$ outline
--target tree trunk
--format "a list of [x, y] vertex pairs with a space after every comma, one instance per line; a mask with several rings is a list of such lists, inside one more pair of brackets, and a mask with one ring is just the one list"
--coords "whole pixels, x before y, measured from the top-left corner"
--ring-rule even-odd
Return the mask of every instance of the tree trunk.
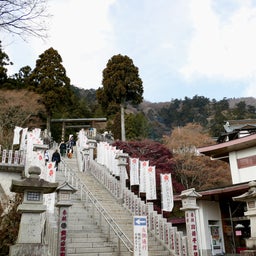
[[47, 125], [46, 123], [47, 134], [50, 138], [51, 136], [51, 129], [50, 125], [51, 121], [51, 115], [48, 114], [47, 117]]
[[120, 105], [121, 109], [121, 141], [125, 141], [126, 140], [125, 131], [125, 125], [124, 110], [124, 104], [122, 104]]

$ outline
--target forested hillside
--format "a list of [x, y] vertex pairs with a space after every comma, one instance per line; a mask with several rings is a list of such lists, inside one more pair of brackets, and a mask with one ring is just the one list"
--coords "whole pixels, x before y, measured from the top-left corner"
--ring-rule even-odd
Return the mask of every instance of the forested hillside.
[[[32, 69], [28, 66], [22, 67], [17, 74], [10, 76], [7, 75], [7, 67], [12, 64], [7, 54], [1, 51], [1, 43], [0, 45], [0, 90], [11, 91], [12, 96], [18, 98], [21, 102], [23, 98], [19, 96], [20, 91], [34, 93], [33, 99], [40, 98], [36, 101], [30, 101], [29, 110], [25, 109], [24, 107], [28, 101], [24, 98], [24, 104], [20, 102], [16, 109], [20, 112], [24, 111], [24, 114], [19, 114], [19, 116], [27, 116], [31, 115], [35, 116], [35, 111], [39, 105], [43, 105], [44, 109], [44, 113], [40, 112], [37, 117], [41, 120], [34, 124], [30, 123], [31, 127], [39, 123], [41, 129], [47, 128], [51, 133], [54, 140], [60, 141], [61, 127], [56, 125], [51, 125], [49, 121], [53, 118], [74, 118], [97, 117], [104, 117], [108, 120], [105, 128], [112, 133], [115, 139], [121, 139], [121, 115], [123, 107], [125, 108], [125, 125], [126, 141], [136, 140], [151, 139], [157, 141], [162, 142], [164, 136], [169, 136], [174, 128], [179, 127], [183, 127], [189, 123], [199, 124], [213, 137], [218, 137], [223, 130], [223, 125], [227, 120], [244, 119], [256, 119], [256, 99], [252, 97], [248, 98], [231, 99], [225, 98], [221, 100], [210, 99], [203, 96], [196, 95], [192, 98], [185, 97], [184, 99], [173, 99], [168, 102], [154, 103], [143, 101], [143, 90], [142, 86], [134, 92], [138, 97], [137, 102], [131, 93], [134, 89], [134, 84], [123, 85], [119, 96], [113, 95], [114, 88], [110, 87], [114, 84], [107, 79], [106, 88], [90, 89], [83, 89], [75, 86], [70, 83], [70, 79], [67, 77], [65, 68], [62, 64], [62, 59], [58, 51], [52, 48], [48, 49], [40, 55], [36, 62], [36, 67]], [[14, 115], [8, 114], [9, 125], [5, 126], [6, 120], [0, 123], [0, 130], [13, 130], [15, 126], [24, 124], [22, 118], [18, 123]], [[119, 72], [119, 68], [128, 65], [125, 61], [132, 64], [132, 60], [125, 56], [116, 56], [116, 58], [121, 61], [116, 72]], [[2, 110], [7, 109], [9, 111], [14, 108], [5, 99], [1, 99], [0, 106]], [[128, 80], [136, 77], [139, 79], [138, 75], [134, 74], [134, 69], [137, 73], [137, 68], [131, 65], [131, 76]], [[72, 129], [66, 132], [76, 134], [77, 130]], [[113, 73], [111, 64], [108, 68]], [[120, 102], [123, 106], [120, 110]], [[101, 130], [97, 132], [105, 132]], [[139, 90], [139, 95], [136, 94]]]
[[[185, 97], [184, 99], [174, 99], [169, 102], [152, 103], [150, 102], [144, 101], [136, 107], [128, 105], [126, 109], [127, 116], [132, 114], [135, 115], [141, 114], [146, 118], [148, 127], [148, 138], [155, 140], [161, 140], [164, 135], [170, 135], [172, 129], [176, 127], [182, 127], [189, 123], [197, 123], [204, 127], [214, 137], [218, 137], [223, 130], [223, 126], [226, 120], [245, 119], [256, 119], [256, 98], [251, 97], [245, 98], [224, 98], [218, 101], [214, 99], [210, 99], [203, 96], [196, 95], [192, 98]], [[93, 89], [89, 90], [87, 95], [86, 90], [80, 89], [78, 95], [86, 97], [88, 103], [91, 97], [94, 99], [93, 92], [97, 93]], [[136, 125], [136, 123], [132, 125]], [[129, 121], [128, 126], [129, 128]]]

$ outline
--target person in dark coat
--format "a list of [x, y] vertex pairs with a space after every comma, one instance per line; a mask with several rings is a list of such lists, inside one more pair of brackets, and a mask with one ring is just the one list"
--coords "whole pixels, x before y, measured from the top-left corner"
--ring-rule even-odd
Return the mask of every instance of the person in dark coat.
[[56, 171], [58, 171], [58, 164], [60, 163], [61, 157], [59, 151], [58, 153], [58, 149], [55, 149], [57, 150], [53, 153], [52, 158], [52, 162], [55, 162]]
[[67, 147], [65, 142], [62, 140], [59, 147], [60, 149], [60, 153], [63, 158], [66, 154], [66, 151]]

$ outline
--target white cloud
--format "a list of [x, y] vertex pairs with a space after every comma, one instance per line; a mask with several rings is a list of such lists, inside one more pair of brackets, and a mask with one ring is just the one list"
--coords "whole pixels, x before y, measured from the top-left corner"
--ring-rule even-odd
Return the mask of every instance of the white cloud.
[[[5, 51], [15, 65], [9, 71], [9, 75], [17, 72], [21, 67], [28, 65], [34, 68], [38, 56], [50, 47], [56, 49], [62, 57], [64, 66], [73, 85], [87, 89], [101, 87], [102, 72], [110, 58], [118, 53], [127, 55], [133, 59], [134, 63], [139, 69], [143, 82], [145, 99], [153, 101], [163, 101], [186, 96], [191, 97], [196, 94], [214, 98], [233, 97], [245, 93], [245, 84], [251, 84], [247, 94], [250, 95], [255, 83], [253, 77], [256, 72], [256, 9], [251, 0], [227, 0], [223, 1], [209, 0], [183, 0], [175, 1], [161, 0], [157, 1], [153, 0], [49, 0], [50, 11], [53, 15], [49, 32], [50, 38], [44, 43], [37, 39], [29, 39], [28, 43], [17, 40], [11, 44], [1, 35]], [[218, 85], [221, 90], [213, 90], [214, 85]]]
[[241, 6], [229, 15], [229, 19], [223, 20], [221, 16], [214, 12], [212, 0], [191, 0], [191, 19], [193, 23], [194, 30], [194, 34], [188, 50], [188, 57], [186, 65], [179, 71], [188, 79], [204, 76], [209, 78], [222, 79], [229, 79], [233, 80], [238, 79], [247, 79], [256, 71], [256, 53], [255, 49], [256, 41], [256, 8], [254, 8], [247, 2], [240, 2]]

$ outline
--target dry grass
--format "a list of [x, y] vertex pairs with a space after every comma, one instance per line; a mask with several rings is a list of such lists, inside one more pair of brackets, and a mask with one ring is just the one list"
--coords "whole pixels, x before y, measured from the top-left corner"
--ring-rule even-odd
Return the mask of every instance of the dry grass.
[[41, 128], [45, 127], [45, 121], [46, 113], [45, 108], [41, 100], [40, 95], [30, 91], [24, 90], [8, 90], [2, 89], [0, 92], [0, 145], [8, 148], [12, 145], [13, 133], [15, 126], [19, 126], [25, 128]]
[[45, 111], [44, 107], [41, 103], [41, 96], [31, 91], [28, 91], [24, 89], [20, 90], [3, 90], [2, 88], [0, 95], [0, 107], [3, 108], [18, 107], [22, 108], [22, 110], [26, 112], [30, 112], [31, 114], [35, 114], [39, 111]]

